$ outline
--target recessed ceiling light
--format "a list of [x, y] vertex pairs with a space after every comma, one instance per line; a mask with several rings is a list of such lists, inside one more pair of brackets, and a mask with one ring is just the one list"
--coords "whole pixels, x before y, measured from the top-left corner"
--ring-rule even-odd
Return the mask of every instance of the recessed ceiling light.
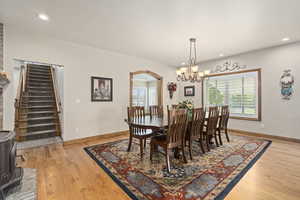
[[181, 65], [185, 65], [187, 63], [183, 62], [182, 61]]
[[223, 57], [225, 55], [222, 53], [218, 55], [221, 57]]
[[49, 21], [49, 16], [45, 14], [40, 13], [42, 14], [38, 14], [39, 19], [43, 20], [44, 21]]
[[288, 37], [286, 37], [281, 40], [283, 41], [289, 41], [291, 39]]

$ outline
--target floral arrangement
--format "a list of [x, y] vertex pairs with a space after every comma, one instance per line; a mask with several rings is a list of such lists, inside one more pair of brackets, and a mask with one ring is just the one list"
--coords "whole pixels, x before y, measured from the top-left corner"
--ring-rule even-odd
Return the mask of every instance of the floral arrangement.
[[174, 91], [175, 92], [177, 88], [177, 87], [176, 83], [173, 82], [169, 82], [167, 86], [171, 100], [173, 96]]
[[188, 109], [186, 110], [191, 111], [194, 107], [193, 101], [191, 100], [185, 100], [181, 102], [179, 102], [178, 107], [182, 109]]

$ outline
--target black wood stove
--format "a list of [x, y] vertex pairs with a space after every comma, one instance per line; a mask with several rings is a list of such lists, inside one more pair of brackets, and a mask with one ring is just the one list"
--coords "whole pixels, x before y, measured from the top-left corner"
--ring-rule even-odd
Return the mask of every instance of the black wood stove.
[[23, 169], [18, 167], [16, 167], [16, 148], [15, 137], [15, 133], [10, 131], [0, 131], [0, 200], [4, 200], [5, 198], [5, 190], [20, 184], [21, 181], [23, 176]]

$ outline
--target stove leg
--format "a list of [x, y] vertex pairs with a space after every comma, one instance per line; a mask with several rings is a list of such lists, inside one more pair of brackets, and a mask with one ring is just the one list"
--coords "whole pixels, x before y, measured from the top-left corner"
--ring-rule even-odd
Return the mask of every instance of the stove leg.
[[5, 198], [3, 190], [4, 189], [0, 189], [0, 200], [5, 200]]
[[[20, 157], [21, 161], [24, 162], [25, 160], [24, 156], [22, 155], [16, 155], [16, 157]], [[0, 200], [1, 200], [1, 199], [0, 198]]]

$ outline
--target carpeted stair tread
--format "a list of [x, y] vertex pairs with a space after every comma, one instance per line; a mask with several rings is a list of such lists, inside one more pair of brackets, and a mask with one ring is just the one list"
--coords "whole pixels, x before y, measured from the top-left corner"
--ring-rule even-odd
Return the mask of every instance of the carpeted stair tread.
[[32, 67], [28, 70], [31, 71], [37, 71], [46, 72], [50, 72], [50, 70], [46, 68], [47, 69], [41, 68], [32, 68]]
[[52, 71], [48, 70], [44, 71], [46, 70], [29, 70], [28, 73], [32, 73], [41, 74], [49, 74], [50, 76], [51, 72]]
[[50, 116], [46, 117], [32, 117], [25, 119], [18, 120], [21, 121], [28, 121], [43, 120], [50, 120], [57, 119], [53, 116]]
[[48, 129], [50, 130], [38, 131], [32, 131], [27, 133], [27, 135], [40, 135], [50, 133], [56, 133], [56, 130], [54, 129]]
[[39, 66], [35, 65], [31, 65], [30, 64], [29, 69], [37, 69], [46, 70], [50, 68], [50, 66]]
[[[26, 85], [31, 86], [41, 86], [41, 85], [45, 86], [49, 86], [50, 84], [51, 83], [53, 82], [40, 82], [41, 83], [34, 81], [36, 82], [30, 82]], [[30, 81], [29, 79], [28, 81]]]
[[40, 77], [45, 78], [43, 77], [50, 78], [51, 77], [51, 73], [45, 73], [43, 72], [39, 73], [33, 72], [29, 72], [27, 76], [28, 77]]
[[34, 79], [48, 80], [50, 80], [50, 76], [43, 76], [29, 75], [28, 78], [29, 80]]
[[33, 124], [26, 126], [29, 128], [34, 127], [38, 127], [49, 126], [56, 125], [56, 123], [44, 123], [42, 124]]
[[43, 79], [41, 80], [46, 79], [50, 80], [50, 75], [31, 75], [29, 74], [27, 78], [30, 80], [31, 79]]
[[55, 113], [55, 111], [50, 110], [48, 111], [32, 111], [26, 112], [29, 114], [44, 114], [51, 113]]
[[46, 86], [48, 87], [43, 86], [37, 87], [39, 86], [28, 86], [28, 89], [31, 90], [52, 90], [52, 87], [50, 86]]
[[28, 84], [26, 88], [31, 87], [52, 87], [51, 83], [43, 82], [44, 83], [40, 83], [34, 82], [36, 83], [32, 83]]
[[57, 124], [55, 123], [46, 123], [42, 124], [32, 124], [25, 126], [27, 127], [24, 126], [18, 127], [22, 129], [23, 128], [30, 128], [41, 127], [45, 127], [54, 126]]
[[29, 69], [28, 74], [36, 74], [41, 75], [39, 74], [46, 75], [44, 74], [50, 75], [51, 73], [51, 71], [49, 70], [45, 71], [35, 70], [30, 70]]
[[30, 97], [35, 98], [40, 98], [53, 97], [53, 93], [50, 97], [50, 95], [48, 96], [43, 96], [33, 95], [35, 96], [29, 95], [25, 95], [22, 97], [28, 98], [32, 98]]
[[53, 100], [31, 100], [30, 103], [55, 103], [55, 101]]
[[44, 90], [28, 90], [28, 93], [48, 93], [52, 94], [52, 91]]
[[52, 74], [49, 72], [37, 72], [29, 71], [29, 76], [49, 76]]
[[50, 92], [51, 93], [47, 92], [49, 93], [45, 92], [44, 93], [42, 92], [33, 92], [35, 91], [31, 92], [30, 93], [28, 96], [29, 97], [51, 97], [54, 95]]
[[49, 107], [53, 107], [53, 105], [28, 105], [25, 107], [23, 108], [40, 108]]
[[42, 82], [53, 82], [51, 80], [47, 79], [39, 79], [33, 78], [29, 78], [28, 81]]
[[44, 105], [32, 106], [29, 105], [22, 107], [28, 109], [33, 108], [52, 108], [55, 106], [53, 105]]

